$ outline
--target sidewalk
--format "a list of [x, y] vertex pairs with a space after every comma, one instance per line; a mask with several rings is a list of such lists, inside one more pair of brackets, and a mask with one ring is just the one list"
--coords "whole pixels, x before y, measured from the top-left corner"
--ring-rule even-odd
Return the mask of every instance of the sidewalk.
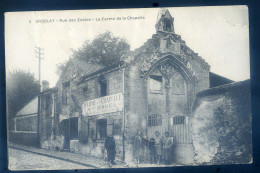
[[[66, 161], [73, 163], [75, 163], [83, 166], [90, 167], [94, 169], [101, 168], [109, 168], [109, 166], [108, 162], [107, 162], [102, 159], [96, 157], [84, 155], [82, 154], [69, 152], [53, 151], [55, 150], [42, 149], [30, 146], [28, 146], [18, 145], [13, 143], [9, 143], [8, 147], [37, 154], [49, 157]], [[123, 168], [125, 164], [122, 161], [116, 160], [116, 165], [112, 167], [114, 168], [119, 167]]]

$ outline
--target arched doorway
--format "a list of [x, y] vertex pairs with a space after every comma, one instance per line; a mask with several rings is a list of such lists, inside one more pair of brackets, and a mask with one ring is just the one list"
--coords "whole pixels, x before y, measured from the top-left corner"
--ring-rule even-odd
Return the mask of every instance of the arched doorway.
[[147, 83], [147, 101], [148, 105], [147, 126], [147, 137], [150, 138], [154, 137], [156, 131], [159, 131], [162, 136], [167, 130], [177, 143], [191, 143], [190, 129], [189, 118], [191, 110], [191, 104], [193, 99], [194, 81], [195, 81], [192, 75], [184, 64], [183, 64], [176, 58], [172, 56], [168, 56], [163, 58], [154, 64], [145, 75]]

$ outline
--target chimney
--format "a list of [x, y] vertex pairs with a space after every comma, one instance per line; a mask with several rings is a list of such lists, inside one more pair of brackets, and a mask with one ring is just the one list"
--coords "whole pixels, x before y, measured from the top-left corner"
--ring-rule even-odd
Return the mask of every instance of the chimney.
[[44, 91], [48, 89], [49, 89], [49, 82], [45, 80], [43, 80], [42, 83], [42, 91]]

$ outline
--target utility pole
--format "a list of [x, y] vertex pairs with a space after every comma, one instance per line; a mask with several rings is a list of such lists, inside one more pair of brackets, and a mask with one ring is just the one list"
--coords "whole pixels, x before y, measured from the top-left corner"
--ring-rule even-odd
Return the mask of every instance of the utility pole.
[[39, 82], [40, 90], [41, 92], [41, 60], [43, 60], [43, 57], [42, 56], [44, 55], [43, 51], [45, 50], [39, 47], [34, 47], [36, 48], [35, 53], [36, 53], [36, 57], [39, 61], [38, 72], [38, 76]]
[[[39, 61], [38, 72], [38, 77], [40, 89], [40, 93], [41, 91], [41, 60], [43, 60], [43, 57], [42, 56], [44, 55], [43, 51], [44, 51], [43, 49], [39, 47], [34, 47], [36, 48], [35, 53], [36, 53], [36, 57]], [[42, 94], [39, 94], [38, 99], [38, 112], [37, 117], [38, 115], [37, 122], [37, 144], [39, 148], [41, 147], [40, 140], [40, 122], [41, 108], [41, 104], [40, 100], [41, 102], [40, 95]]]

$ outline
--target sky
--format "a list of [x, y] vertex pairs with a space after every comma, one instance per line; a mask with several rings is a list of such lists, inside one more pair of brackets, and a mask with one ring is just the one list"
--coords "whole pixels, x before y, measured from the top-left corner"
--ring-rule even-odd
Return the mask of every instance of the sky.
[[[41, 47], [44, 51], [41, 69], [41, 79], [49, 81], [52, 88], [55, 85], [59, 77], [56, 73], [57, 65], [66, 62], [71, 56], [73, 51], [81, 47], [85, 40], [93, 40], [97, 35], [108, 31], [112, 31], [113, 35], [125, 38], [128, 42], [133, 50], [139, 47], [156, 33], [155, 27], [157, 16], [160, 8], [151, 8], [147, 9], [88, 10], [56, 11], [18, 12], [5, 13], [5, 40], [6, 68], [7, 72], [11, 70], [21, 69], [33, 72], [38, 79], [38, 59], [36, 58], [35, 47]], [[204, 59], [211, 67], [211, 71], [220, 75], [236, 81], [242, 81], [250, 78], [249, 32], [248, 13], [248, 8], [245, 6], [216, 6], [214, 7], [186, 7], [168, 8], [174, 20], [175, 33], [181, 36], [181, 37], [191, 49]], [[135, 17], [139, 19], [132, 19]]]

